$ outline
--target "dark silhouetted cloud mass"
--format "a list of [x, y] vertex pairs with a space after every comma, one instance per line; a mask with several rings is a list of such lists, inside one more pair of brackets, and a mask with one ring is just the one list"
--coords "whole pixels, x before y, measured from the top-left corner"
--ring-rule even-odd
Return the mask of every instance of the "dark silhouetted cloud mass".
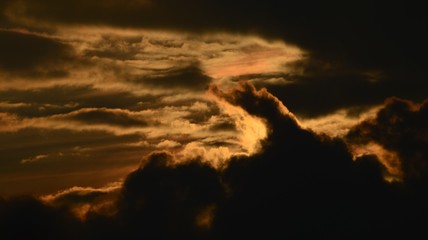
[[[59, 234], [65, 234], [73, 226], [77, 227], [70, 236], [75, 236], [80, 239], [111, 238], [133, 239], [138, 238], [151, 238], [168, 239], [174, 237], [192, 239], [234, 239], [240, 237], [322, 238], [347, 239], [426, 236], [424, 229], [426, 222], [422, 217], [428, 210], [419, 189], [407, 185], [409, 178], [405, 178], [402, 183], [387, 183], [382, 176], [383, 167], [373, 155], [363, 156], [354, 161], [344, 142], [340, 140], [318, 135], [301, 127], [278, 99], [265, 90], [258, 90], [245, 82], [228, 94], [215, 89], [217, 95], [255, 115], [265, 119], [270, 127], [270, 134], [263, 143], [263, 149], [260, 153], [247, 157], [234, 157], [224, 169], [216, 170], [194, 158], [178, 164], [174, 155], [167, 152], [154, 152], [144, 159], [140, 168], [131, 173], [124, 182], [115, 204], [116, 212], [112, 215], [104, 215], [91, 209], [83, 223], [75, 220], [57, 207], [50, 207], [35, 200], [10, 199], [2, 201], [3, 226], [7, 226], [7, 233], [19, 228], [30, 227], [13, 219], [27, 216], [27, 220], [41, 217], [50, 226], [55, 226]], [[425, 104], [418, 105], [404, 100], [390, 99], [372, 122], [361, 123], [349, 135], [361, 141], [376, 127], [378, 122], [385, 117], [382, 127], [388, 128], [406, 125], [407, 121], [417, 121], [414, 115], [423, 114]], [[34, 236], [48, 236], [41, 224], [40, 228], [31, 226], [28, 231], [33, 231]], [[99, 196], [102, 192], [86, 193], [75, 199], [81, 200]], [[68, 195], [60, 194], [57, 201], [61, 201]], [[421, 121], [421, 129], [426, 130]], [[419, 174], [426, 176], [426, 171]]]
[[94, 0], [60, 1], [0, 0], [0, 239], [363, 239], [423, 239], [428, 237], [428, 200], [425, 193], [428, 186], [428, 104], [426, 67], [428, 23], [423, 5], [414, 3], [375, 3], [371, 1], [326, 1], [315, 3], [292, 1], [253, 1]]

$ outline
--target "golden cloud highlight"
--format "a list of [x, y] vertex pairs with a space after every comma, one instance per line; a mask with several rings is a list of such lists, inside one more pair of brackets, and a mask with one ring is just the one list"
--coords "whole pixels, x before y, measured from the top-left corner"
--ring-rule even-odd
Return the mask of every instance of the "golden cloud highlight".
[[402, 171], [400, 158], [398, 156], [395, 152], [389, 151], [380, 145], [374, 142], [371, 142], [365, 145], [350, 145], [350, 149], [354, 156], [354, 160], [361, 156], [368, 155], [376, 155], [380, 163], [385, 167], [387, 171], [384, 175], [384, 179], [389, 182], [396, 181], [401, 181], [403, 177], [403, 173]]

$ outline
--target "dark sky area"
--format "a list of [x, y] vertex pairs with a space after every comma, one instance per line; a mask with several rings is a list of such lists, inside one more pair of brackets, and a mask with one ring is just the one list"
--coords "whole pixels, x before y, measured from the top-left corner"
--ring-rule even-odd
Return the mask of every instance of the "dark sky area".
[[376, 3], [372, 1], [327, 1], [314, 3], [278, 1], [236, 1], [110, 0], [104, 1], [0, 0], [0, 239], [244, 239], [375, 239], [398, 238], [411, 239], [428, 237], [427, 206], [428, 171], [428, 83], [425, 71], [428, 52], [428, 18], [421, 3]]

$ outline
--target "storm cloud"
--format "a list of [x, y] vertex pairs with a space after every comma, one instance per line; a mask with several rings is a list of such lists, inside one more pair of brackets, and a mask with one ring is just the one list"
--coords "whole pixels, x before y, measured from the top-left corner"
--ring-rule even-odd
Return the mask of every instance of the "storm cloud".
[[[271, 129], [261, 152], [252, 156], [236, 156], [222, 169], [215, 169], [197, 159], [189, 159], [181, 163], [169, 152], [154, 152], [142, 160], [141, 167], [128, 175], [114, 204], [116, 211], [111, 215], [89, 209], [83, 222], [74, 220], [74, 234], [83, 233], [76, 238], [113, 237], [132, 239], [138, 237], [167, 239], [171, 237], [183, 237], [191, 239], [232, 239], [238, 237], [283, 237], [300, 238], [307, 237], [340, 239], [347, 238], [398, 236], [407, 237], [424, 236], [423, 226], [427, 223], [419, 219], [428, 209], [421, 199], [417, 188], [407, 187], [408, 178], [404, 179], [405, 184], [389, 183], [383, 179], [384, 168], [374, 155], [366, 155], [354, 160], [343, 141], [316, 134], [300, 127], [296, 120], [277, 99], [265, 90], [258, 90], [243, 82], [240, 87], [228, 93], [216, 92], [219, 96], [266, 120]], [[2, 206], [21, 203], [19, 208], [3, 207], [2, 214], [8, 214], [5, 218], [26, 216], [28, 207], [45, 209], [32, 217], [43, 216], [49, 212], [60, 226], [56, 228], [62, 235], [71, 225], [63, 226], [65, 213], [59, 212], [60, 208], [33, 200], [21, 202], [15, 199], [2, 201]], [[74, 202], [89, 198], [97, 198], [106, 191], [82, 188], [52, 196], [58, 203], [64, 199]], [[379, 117], [392, 109], [392, 105], [401, 105], [403, 111], [409, 113], [410, 102], [391, 100], [385, 109], [380, 111]], [[17, 227], [14, 222], [6, 220], [7, 226]], [[83, 193], [72, 198], [66, 197], [79, 192]], [[37, 234], [43, 234], [42, 227]], [[424, 110], [421, 105], [417, 110]]]
[[427, 17], [419, 3], [383, 4], [367, 1], [304, 3], [299, 2], [195, 1], [180, 2], [168, 0], [94, 1], [6, 0], [0, 2], [0, 198], [0, 229], [6, 239], [35, 237], [49, 239], [164, 239], [311, 238], [320, 239], [403, 238], [426, 237], [427, 198], [425, 194], [428, 178], [426, 77]]

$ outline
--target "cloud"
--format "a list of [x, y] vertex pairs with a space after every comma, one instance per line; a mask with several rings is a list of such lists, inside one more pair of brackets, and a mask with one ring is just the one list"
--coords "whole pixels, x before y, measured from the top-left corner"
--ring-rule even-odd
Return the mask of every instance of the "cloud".
[[[55, 29], [63, 29], [79, 26], [98, 26], [122, 28], [146, 29], [192, 33], [196, 35], [217, 32], [223, 32], [258, 35], [266, 39], [283, 41], [296, 46], [303, 50], [305, 58], [300, 65], [285, 64], [287, 69], [297, 68], [293, 75], [287, 74], [288, 78], [272, 80], [260, 83], [286, 104], [297, 115], [318, 116], [330, 113], [346, 107], [379, 105], [386, 97], [395, 96], [419, 101], [427, 97], [422, 89], [426, 89], [424, 67], [424, 59], [428, 52], [426, 44], [428, 35], [424, 33], [426, 18], [418, 4], [388, 5], [357, 1], [346, 4], [337, 3], [330, 1], [324, 4], [315, 4], [312, 9], [308, 9], [306, 4], [294, 2], [287, 2], [287, 8], [274, 1], [267, 1], [262, 4], [246, 4], [245, 11], [241, 11], [243, 2], [209, 1], [205, 4], [192, 1], [182, 6], [173, 1], [167, 0], [139, 1], [123, 4], [116, 0], [110, 1], [106, 4], [93, 1], [66, 1], [60, 4], [47, 0], [36, 3], [26, 0], [18, 3], [11, 1], [3, 2], [4, 18], [17, 24], [29, 28], [48, 26]], [[250, 57], [244, 58], [236, 57], [232, 51], [207, 52], [205, 56], [228, 55], [229, 61], [214, 58], [210, 63], [213, 71], [205, 71], [212, 77], [234, 77], [244, 74], [259, 74], [263, 72], [282, 72], [277, 67], [273, 68], [268, 62], [285, 62], [283, 57], [275, 58], [279, 50], [253, 48], [246, 46]], [[140, 59], [141, 55], [154, 59], [144, 53], [139, 55], [132, 51], [136, 44], [132, 41], [106, 37], [106, 49], [87, 49], [88, 55], [114, 59]], [[188, 49], [188, 42], [194, 40], [190, 37], [186, 39], [170, 39], [165, 38], [147, 40], [146, 53], [152, 53], [153, 48], [175, 52], [179, 49], [187, 50], [173, 56], [175, 60], [192, 59], [193, 52], [197, 47]], [[205, 41], [212, 46], [224, 42], [215, 40]], [[330, 89], [327, 94], [319, 88]], [[151, 66], [150, 61], [146, 61], [146, 67]], [[108, 46], [114, 46], [115, 50], [108, 49]], [[283, 85], [278, 88], [271, 85]]]
[[0, 49], [2, 53], [2, 58], [0, 58], [0, 71], [3, 71], [8, 74], [14, 74], [32, 78], [60, 78], [68, 75], [68, 69], [65, 65], [73, 63], [76, 57], [71, 46], [54, 39], [22, 31], [12, 31], [0, 29], [0, 36], [1, 40]]
[[85, 187], [74, 187], [52, 194], [42, 196], [40, 199], [45, 203], [56, 208], [63, 208], [68, 209], [78, 218], [83, 221], [87, 215], [94, 213], [109, 216], [116, 214], [116, 202], [118, 193], [122, 186], [122, 182], [114, 182], [100, 188]]
[[428, 171], [427, 163], [428, 153], [426, 150], [428, 145], [428, 127], [427, 123], [428, 117], [428, 107], [427, 100], [421, 103], [417, 103], [407, 100], [396, 98], [391, 98], [386, 100], [382, 109], [380, 109], [375, 117], [362, 122], [351, 129], [347, 136], [348, 140], [352, 143], [363, 148], [372, 144], [378, 144], [386, 150], [398, 156], [399, 162], [392, 157], [387, 159], [386, 166], [393, 165], [398, 171], [402, 170], [404, 175], [404, 179], [412, 180], [424, 181], [426, 175]]
[[376, 106], [368, 109], [364, 107], [358, 108], [353, 108], [341, 109], [337, 111], [330, 114], [317, 117], [313, 118], [309, 117], [305, 118], [299, 115], [299, 120], [302, 125], [303, 126], [312, 130], [320, 134], [326, 134], [332, 137], [342, 137], [346, 135], [352, 127], [363, 121], [376, 115], [381, 106]]
[[382, 164], [385, 171], [382, 171], [384, 176], [385, 180], [390, 181], [401, 181], [403, 178], [403, 174], [401, 166], [401, 162], [400, 159], [395, 152], [387, 150], [381, 145], [373, 142], [370, 142], [364, 145], [351, 145], [350, 148], [354, 155], [354, 159], [358, 160], [360, 158], [368, 156], [372, 156], [376, 158]]
[[[233, 105], [237, 105], [242, 108], [251, 115], [263, 118], [269, 117], [268, 122], [271, 126], [269, 127], [275, 128], [276, 125], [285, 125], [279, 121], [288, 121], [292, 120], [294, 122], [291, 124], [297, 124], [295, 117], [282, 103], [278, 98], [271, 94], [264, 88], [258, 91], [254, 86], [247, 82], [240, 82], [238, 86], [229, 92], [224, 92], [214, 85], [210, 89], [213, 94], [218, 97], [225, 100]], [[285, 119], [284, 115], [290, 117]]]
[[151, 76], [144, 77], [144, 75], [138, 79], [133, 80], [144, 85], [169, 89], [178, 88], [189, 90], [204, 90], [208, 88], [208, 86], [212, 79], [208, 76], [200, 69], [199, 64], [191, 64], [190, 66], [180, 67], [176, 67], [171, 69], [161, 70], [156, 72]]
[[52, 208], [31, 197], [17, 197], [12, 199], [0, 200], [0, 229], [2, 233], [2, 238], [7, 239], [26, 238], [30, 238], [34, 237], [40, 239], [53, 239], [58, 237], [64, 239], [75, 239], [81, 234], [79, 222], [75, 218], [65, 210]]
[[268, 72], [268, 73], [246, 74], [232, 77], [230, 81], [237, 81], [235, 82], [243, 81], [247, 81], [251, 82], [254, 86], [258, 87], [263, 86], [278, 86], [285, 85], [292, 82], [286, 80], [290, 77], [289, 74], [282, 72]]
[[333, 63], [329, 64], [311, 58], [289, 64], [287, 79], [287, 84], [272, 84], [261, 82], [257, 82], [257, 76], [248, 79], [257, 83], [258, 86], [265, 87], [288, 106], [295, 114], [307, 118], [312, 118], [327, 115], [342, 109], [369, 108], [381, 104], [387, 97], [394, 96], [419, 101], [424, 99], [426, 95], [418, 86], [423, 86], [423, 76], [413, 76], [414, 72], [405, 75], [381, 70], [371, 70], [364, 70], [346, 67]]
[[[58, 195], [58, 199], [66, 199], [63, 204], [48, 206], [36, 200], [0, 199], [0, 226], [9, 238], [19, 222], [26, 232], [49, 239], [46, 228], [33, 228], [16, 220], [4, 223], [1, 219], [36, 219], [47, 215], [45, 224], [54, 226], [61, 238], [122, 238], [150, 237], [160, 232], [164, 238], [207, 238], [211, 239], [250, 238], [413, 238], [421, 234], [427, 222], [417, 220], [428, 213], [424, 191], [426, 187], [426, 104], [391, 99], [375, 118], [363, 122], [352, 128], [345, 142], [303, 128], [308, 119], [326, 120], [328, 131], [346, 133], [357, 120], [367, 117], [366, 112], [391, 95], [416, 101], [426, 98], [425, 69], [424, 61], [427, 51], [426, 16], [418, 5], [403, 4], [399, 5], [354, 1], [345, 4], [332, 2], [314, 3], [310, 9], [305, 3], [268, 1], [251, 3], [240, 1], [190, 1], [184, 4], [168, 0], [102, 1], [7, 1], [0, 2], [0, 48], [10, 60], [0, 58], [0, 122], [1, 188], [8, 194], [19, 192], [45, 193], [74, 186], [100, 186], [123, 176], [139, 162], [140, 156], [160, 146], [173, 148], [175, 155], [163, 152], [149, 155], [142, 166], [128, 177], [117, 200], [106, 205], [115, 210], [108, 214], [95, 209], [103, 203], [105, 194], [94, 188], [75, 188]], [[388, 175], [402, 177], [401, 183], [388, 183], [383, 180]], [[79, 204], [69, 210], [80, 213], [79, 220], [64, 211], [74, 202]], [[297, 122], [298, 116], [305, 116], [305, 121]], [[35, 164], [19, 164], [26, 159]], [[34, 215], [28, 208], [41, 210]], [[239, 83], [242, 79], [256, 84]], [[223, 90], [232, 86], [238, 86], [231, 91]], [[204, 90], [213, 83], [206, 96]], [[48, 157], [34, 161], [43, 154]]]
[[[374, 236], [385, 234], [384, 228], [399, 227], [399, 234], [403, 233], [416, 222], [410, 224], [405, 222], [411, 217], [402, 201], [414, 202], [413, 197], [402, 192], [401, 188], [388, 184], [382, 179], [383, 166], [373, 157], [360, 158], [354, 161], [345, 144], [340, 140], [318, 135], [301, 127], [293, 115], [289, 113], [279, 100], [265, 90], [258, 90], [245, 83], [232, 92], [218, 94], [230, 102], [242, 107], [250, 113], [265, 119], [270, 129], [269, 134], [263, 145], [263, 151], [250, 157], [234, 157], [222, 174], [222, 180], [230, 194], [228, 200], [217, 208], [214, 229], [220, 233], [219, 238], [251, 236], [292, 238], [337, 236], [341, 238], [360, 236]], [[423, 211], [427, 211], [425, 204], [414, 207]], [[394, 198], [399, 193], [404, 195], [402, 199]]]
[[[125, 4], [115, 0], [107, 3], [101, 3], [94, 1], [65, 1], [60, 4], [50, 0], [46, 0], [37, 4], [27, 0], [17, 3], [10, 1], [4, 4], [6, 15], [18, 22], [34, 23], [38, 21], [42, 23], [85, 24], [96, 24], [163, 29], [173, 29], [202, 32], [218, 30], [227, 30], [233, 32], [257, 32], [266, 36], [281, 38], [307, 49], [317, 58], [340, 61], [370, 68], [399, 66], [402, 62], [408, 67], [419, 61], [424, 54], [419, 54], [414, 50], [427, 50], [423, 47], [425, 38], [422, 32], [418, 31], [426, 19], [417, 4], [407, 4], [398, 6], [393, 4], [384, 5], [353, 1], [350, 5], [333, 2], [322, 4], [315, 4], [313, 9], [308, 9], [306, 4], [294, 2], [287, 2], [287, 8], [281, 8], [281, 4], [274, 1], [267, 1], [262, 4], [248, 4], [242, 12], [242, 1], [231, 3], [227, 1], [209, 1], [203, 4], [193, 0], [184, 6], [168, 0], [135, 1]], [[402, 14], [403, 18], [397, 19], [396, 13]], [[403, 59], [412, 59], [408, 63]], [[218, 18], [219, 14], [224, 17]]]
[[[127, 175], [141, 161], [141, 156], [151, 151], [150, 145], [140, 145], [136, 143], [146, 140], [144, 136], [135, 133], [118, 136], [101, 130], [84, 130], [32, 128], [25, 128], [15, 132], [0, 132], [0, 140], [2, 161], [0, 161], [0, 190], [2, 196], [9, 196], [19, 194], [46, 194], [74, 186], [99, 186], [109, 182], [115, 181]], [[22, 165], [23, 161], [27, 163]], [[45, 158], [41, 157], [47, 155]]]
[[[177, 161], [179, 156], [163, 151], [151, 153], [144, 158], [140, 167], [128, 175], [113, 206], [116, 210], [111, 216], [95, 211], [87, 211], [84, 220], [74, 227], [74, 234], [82, 234], [91, 238], [119, 237], [123, 239], [146, 237], [201, 239], [227, 239], [241, 237], [322, 238], [326, 237], [349, 238], [407, 236], [427, 236], [423, 231], [426, 221], [419, 218], [428, 212], [423, 195], [423, 185], [407, 185], [411, 178], [404, 178], [406, 184], [400, 185], [386, 182], [383, 178], [384, 167], [374, 155], [364, 155], [354, 160], [345, 143], [339, 139], [326, 137], [302, 128], [291, 113], [287, 111], [280, 101], [265, 90], [258, 90], [244, 82], [229, 93], [213, 88], [218, 97], [243, 110], [265, 120], [270, 129], [267, 138], [262, 142], [263, 150], [251, 156], [235, 156], [221, 168], [217, 170], [198, 158], [211, 156], [192, 156], [186, 161]], [[386, 128], [407, 122], [407, 117], [415, 123], [424, 126], [419, 114], [425, 113], [425, 105], [392, 99], [371, 123], [385, 115]], [[67, 204], [90, 202], [110, 190], [83, 188], [73, 188], [51, 196], [55, 200], [66, 199]], [[25, 216], [28, 204], [44, 205], [33, 200], [14, 208], [7, 207], [18, 200], [0, 200], [0, 213], [7, 218]], [[43, 216], [46, 211], [61, 211], [53, 206], [44, 206], [45, 210], [33, 216]], [[391, 118], [397, 111], [406, 118]], [[67, 229], [60, 225], [56, 230], [67, 233]], [[13, 230], [17, 225], [12, 221], [8, 227]], [[364, 136], [357, 140], [364, 142]], [[421, 172], [425, 177], [427, 172]]]
[[206, 229], [200, 228], [197, 221], [200, 214], [220, 200], [223, 194], [223, 189], [218, 179], [217, 172], [209, 166], [196, 162], [191, 162], [183, 165], [173, 166], [168, 166], [173, 157], [166, 152], [159, 152], [148, 156], [144, 163], [144, 167], [130, 174], [126, 180], [122, 192], [121, 202], [119, 204], [119, 215], [125, 224], [125, 230], [127, 238], [138, 237], [143, 232], [143, 236], [150, 238], [154, 237], [167, 238], [181, 236], [186, 238], [197, 239], [205, 237]]
[[129, 111], [118, 109], [112, 109], [98, 108], [96, 109], [81, 109], [77, 111], [68, 114], [64, 116], [64, 118], [88, 124], [97, 124], [114, 125], [122, 127], [143, 127], [148, 125], [144, 120], [138, 118], [138, 116], [135, 116], [136, 114]]
[[44, 159], [48, 157], [48, 155], [44, 154], [40, 154], [42, 155], [38, 155], [30, 158], [23, 159], [19, 162], [22, 164], [27, 164], [39, 161]]
[[156, 145], [156, 147], [161, 149], [174, 148], [181, 146], [182, 145], [178, 142], [169, 140], [166, 140], [162, 141]]
[[[14, 89], [5, 89], [0, 91], [0, 100], [9, 104], [9, 107], [0, 105], [0, 109], [4, 110], [8, 112], [17, 114], [23, 117], [39, 117], [57, 114], [63, 114], [83, 108], [108, 108], [135, 109], [139, 107], [139, 103], [143, 101], [153, 101], [158, 98], [149, 95], [145, 96], [138, 96], [128, 91], [117, 89], [99, 89], [92, 85], [62, 85], [38, 88], [22, 89], [18, 88]], [[16, 104], [12, 109], [10, 104]]]
[[233, 121], [229, 119], [225, 119], [209, 127], [209, 130], [214, 131], [236, 131], [237, 127], [234, 121]]
[[[245, 151], [240, 153], [251, 155], [260, 151], [261, 150], [261, 146], [260, 142], [266, 138], [268, 134], [268, 126], [266, 126], [266, 122], [261, 119], [259, 114], [241, 106], [236, 106], [237, 102], [235, 101], [247, 100], [251, 101], [257, 99], [243, 99], [245, 94], [250, 91], [256, 92], [256, 89], [249, 83], [242, 82], [239, 86], [235, 88], [229, 93], [225, 93], [215, 85], [211, 85], [210, 89], [210, 93], [215, 97], [223, 111], [235, 122], [236, 130], [241, 133], [238, 137], [240, 141], [240, 144]], [[262, 96], [264, 90], [262, 90], [253, 95], [258, 95], [259, 92]], [[282, 110], [287, 111], [285, 107], [281, 103]], [[249, 98], [253, 98], [253, 96], [248, 96]]]
[[91, 47], [86, 50], [84, 54], [88, 57], [94, 57], [110, 59], [126, 60], [130, 60], [135, 59], [136, 55], [140, 54], [141, 48], [140, 44], [143, 38], [142, 36], [127, 36], [109, 35], [105, 34], [107, 35], [102, 35], [100, 40], [96, 41]]
[[181, 151], [177, 153], [177, 157], [179, 161], [186, 161], [190, 160], [197, 159], [217, 169], [220, 169], [227, 165], [229, 159], [234, 155], [239, 154], [244, 154], [242, 153], [234, 153], [229, 149], [233, 149], [233, 145], [230, 147], [225, 144], [222, 146], [210, 146], [206, 144], [199, 142], [193, 142], [187, 143]]

